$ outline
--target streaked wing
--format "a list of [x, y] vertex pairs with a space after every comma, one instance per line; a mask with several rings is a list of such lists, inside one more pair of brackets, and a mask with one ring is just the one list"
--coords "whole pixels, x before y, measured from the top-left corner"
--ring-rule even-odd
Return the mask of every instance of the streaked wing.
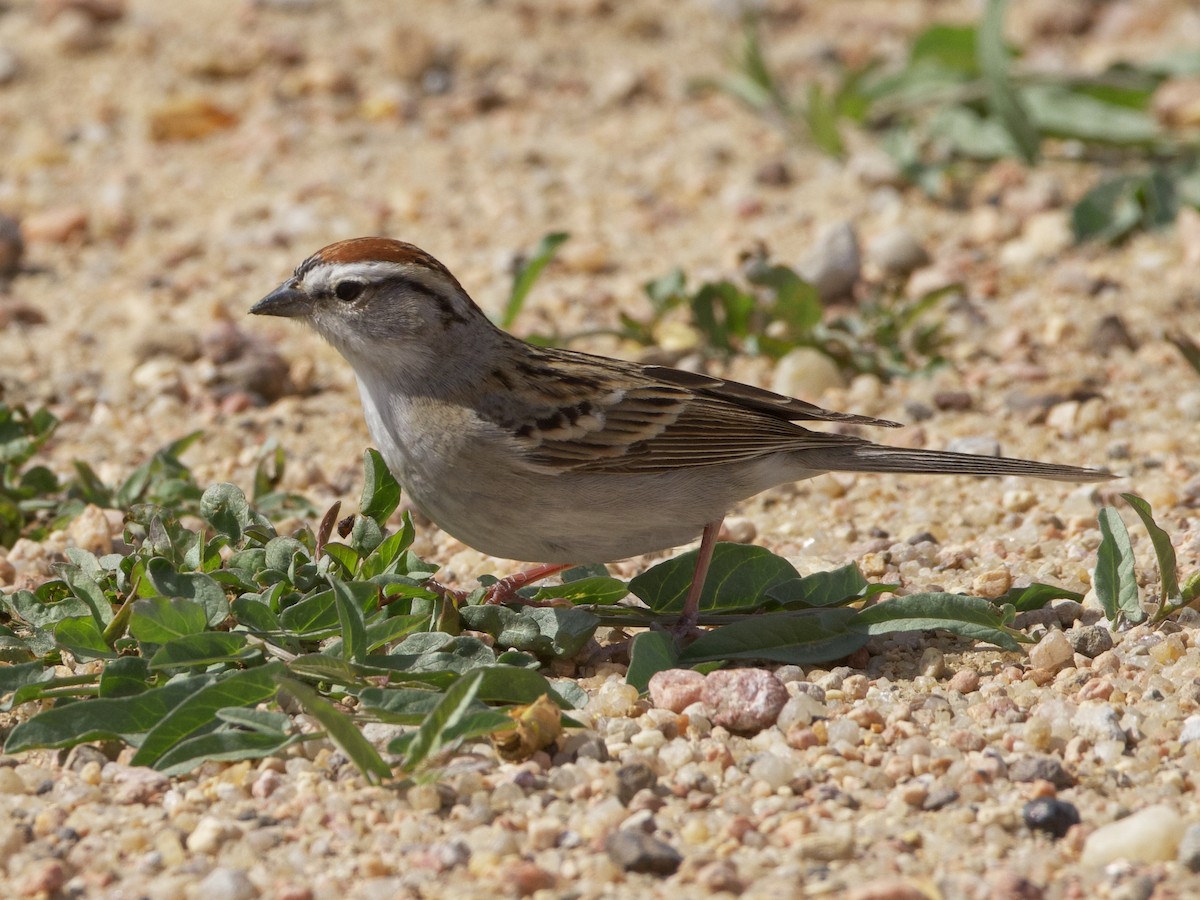
[[791, 420], [823, 420], [878, 425], [894, 425], [887, 421], [828, 411], [814, 405], [746, 385], [669, 368], [620, 362], [567, 351], [539, 348], [525, 356], [507, 372], [492, 374], [502, 385], [480, 408], [485, 416], [510, 431], [524, 450], [527, 461], [535, 467], [602, 474], [663, 471], [681, 467], [715, 465], [760, 458], [774, 453], [858, 442], [857, 438], [809, 431]]

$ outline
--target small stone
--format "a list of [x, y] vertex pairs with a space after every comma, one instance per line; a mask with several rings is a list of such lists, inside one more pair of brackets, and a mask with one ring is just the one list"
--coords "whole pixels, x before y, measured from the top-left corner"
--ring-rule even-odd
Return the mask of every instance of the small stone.
[[876, 236], [868, 245], [867, 256], [881, 271], [888, 275], [902, 277], [921, 267], [929, 264], [930, 256], [910, 229], [899, 224]]
[[1065, 789], [1074, 785], [1075, 780], [1066, 770], [1058, 758], [1051, 756], [1030, 755], [1021, 757], [1010, 764], [1008, 768], [1008, 778], [1014, 782], [1023, 782], [1046, 781], [1060, 789]]
[[756, 757], [750, 766], [748, 772], [751, 778], [765, 783], [773, 790], [777, 790], [791, 782], [794, 775], [793, 768], [790, 764], [773, 753], [765, 752]]
[[1176, 858], [1181, 864], [1194, 873], [1200, 873], [1200, 824], [1193, 824], [1186, 829], [1181, 839]]
[[34, 862], [25, 869], [16, 885], [16, 894], [21, 896], [36, 897], [46, 897], [57, 896], [67, 882], [67, 871], [63, 863], [55, 859], [45, 859]]
[[238, 392], [244, 392], [258, 399], [262, 404], [270, 404], [293, 392], [288, 363], [277, 351], [269, 347], [264, 347], [218, 367], [216, 388], [219, 396], [224, 396]]
[[684, 859], [682, 855], [668, 844], [650, 835], [638, 830], [620, 829], [611, 834], [605, 842], [605, 849], [611, 861], [623, 871], [667, 876], [675, 873]]
[[69, 524], [66, 530], [68, 538], [75, 546], [99, 556], [111, 553], [113, 548], [113, 541], [108, 518], [102, 510], [93, 504], [89, 504]]
[[800, 837], [793, 846], [793, 851], [802, 859], [824, 862], [829, 862], [852, 859], [855, 855], [855, 846], [853, 826], [849, 824], [836, 823], [824, 825], [822, 831]]
[[27, 787], [24, 782], [11, 767], [2, 767], [0, 770], [0, 795], [15, 795], [27, 793]]
[[821, 299], [827, 302], [843, 299], [851, 294], [861, 275], [861, 255], [858, 237], [853, 223], [846, 221], [827, 226], [818, 236], [811, 251], [797, 267], [802, 277], [815, 287]]
[[1045, 832], [1056, 838], [1062, 838], [1072, 826], [1079, 824], [1081, 820], [1078, 810], [1074, 805], [1053, 797], [1046, 797], [1033, 800], [1026, 804], [1021, 813], [1026, 826], [1031, 829]]
[[243, 870], [235, 868], [216, 867], [197, 884], [197, 895], [214, 900], [252, 900], [260, 895], [259, 891]]
[[406, 798], [410, 806], [415, 810], [429, 812], [435, 812], [441, 809], [443, 802], [442, 794], [434, 784], [421, 783], [409, 788]]
[[710, 893], [728, 893], [736, 896], [741, 894], [745, 887], [738, 873], [737, 867], [733, 860], [725, 859], [715, 861], [704, 866], [696, 874], [696, 884]]
[[751, 544], [757, 536], [757, 529], [753, 520], [743, 517], [728, 517], [723, 523], [718, 540], [741, 544]]
[[506, 867], [502, 872], [503, 883], [509, 886], [517, 896], [526, 897], [542, 891], [551, 891], [556, 887], [557, 879], [553, 873], [528, 860], [520, 860]]
[[1065, 633], [1074, 651], [1093, 660], [1102, 653], [1113, 648], [1113, 641], [1111, 633], [1108, 629], [1098, 625], [1074, 627]]
[[959, 792], [947, 786], [942, 786], [931, 790], [924, 800], [921, 805], [921, 809], [925, 811], [937, 811], [953, 803], [958, 800], [960, 796]]
[[909, 881], [897, 878], [882, 878], [858, 886], [849, 890], [843, 895], [845, 900], [928, 900], [929, 895], [924, 889]]
[[654, 706], [680, 713], [689, 706], [701, 699], [705, 678], [704, 674], [688, 669], [670, 669], [657, 672], [650, 679], [648, 685], [649, 699]]
[[1185, 719], [1181, 728], [1179, 736], [1179, 740], [1181, 744], [1186, 744], [1195, 741], [1200, 740], [1200, 714], [1194, 714]]
[[951, 678], [948, 684], [949, 689], [956, 691], [962, 694], [967, 694], [975, 692], [979, 688], [980, 682], [980, 677], [978, 672], [973, 669], [967, 668], [959, 671]]
[[1120, 725], [1120, 717], [1114, 706], [1097, 702], [1084, 702], [1076, 711], [1071, 720], [1071, 725], [1075, 733], [1085, 738], [1094, 744], [1103, 741], [1117, 741], [1124, 744], [1128, 738]]
[[8, 47], [0, 46], [0, 86], [12, 83], [20, 74], [22, 69], [20, 59], [14, 51]]
[[713, 723], [739, 733], [755, 733], [774, 724], [790, 696], [785, 686], [770, 672], [760, 669], [715, 670], [705, 678], [702, 693], [702, 701]]
[[24, 248], [21, 225], [17, 219], [0, 214], [0, 286], [14, 277], [20, 272]]
[[963, 411], [970, 410], [973, 405], [973, 397], [968, 391], [938, 391], [933, 398], [934, 405], [938, 410], [949, 411]]
[[785, 396], [816, 399], [829, 389], [845, 387], [846, 381], [836, 363], [827, 355], [812, 347], [796, 347], [783, 355], [776, 364], [771, 384], [772, 391]]
[[617, 783], [617, 798], [622, 804], [627, 806], [634, 796], [640, 791], [646, 789], [653, 789], [657, 782], [657, 776], [651, 768], [644, 763], [632, 763], [618, 769], [616, 773]]
[[103, 46], [107, 39], [107, 31], [99, 22], [81, 10], [73, 8], [66, 8], [56, 17], [51, 26], [52, 39], [59, 50], [70, 55], [87, 53]]
[[972, 582], [971, 592], [976, 596], [993, 599], [1003, 596], [1012, 587], [1012, 573], [1005, 567], [998, 567], [976, 575]]
[[918, 667], [921, 675], [936, 679], [941, 679], [947, 671], [944, 655], [941, 651], [933, 647], [927, 647], [923, 650]]
[[814, 720], [826, 717], [828, 713], [827, 707], [817, 696], [806, 691], [799, 691], [784, 704], [777, 717], [776, 726], [785, 733], [794, 728], [809, 726]]
[[149, 137], [156, 142], [185, 141], [194, 141], [219, 131], [234, 127], [240, 119], [236, 114], [203, 97], [185, 97], [169, 101], [151, 111], [148, 122]]
[[1041, 887], [1028, 879], [1009, 869], [1004, 869], [989, 873], [987, 880], [989, 890], [987, 894], [988, 900], [1042, 900], [1044, 893]]
[[1084, 866], [1101, 867], [1118, 860], [1125, 860], [1137, 864], [1175, 859], [1184, 829], [1184, 822], [1178, 813], [1165, 804], [1146, 808], [1127, 817], [1101, 827], [1087, 837], [1080, 860]]
[[793, 179], [786, 162], [780, 158], [766, 161], [759, 166], [755, 173], [755, 181], [760, 184], [778, 187], [785, 186], [791, 183]]
[[953, 440], [947, 443], [946, 450], [950, 452], [963, 453], [982, 456], [1002, 456], [1000, 443], [994, 438], [983, 436], [968, 436]]
[[63, 244], [78, 237], [83, 237], [87, 231], [88, 217], [87, 213], [83, 208], [74, 206], [65, 206], [42, 210], [26, 217], [21, 224], [22, 236], [27, 243], [39, 243]]
[[1091, 338], [1089, 342], [1092, 352], [1101, 357], [1107, 357], [1112, 350], [1118, 347], [1132, 351], [1137, 349], [1137, 344], [1127, 328], [1122, 318], [1114, 313], [1103, 317], [1093, 328]]
[[1057, 671], [1072, 663], [1074, 659], [1074, 650], [1064, 633], [1058, 630], [1050, 630], [1029, 652], [1029, 658], [1031, 666], [1036, 669], [1043, 669], [1053, 672]]
[[205, 815], [197, 824], [188, 837], [186, 843], [188, 850], [197, 853], [215, 853], [224, 842], [240, 835], [240, 831], [235, 827], [230, 826], [215, 817]]
[[617, 718], [631, 715], [636, 710], [639, 693], [637, 688], [619, 680], [609, 680], [602, 685], [588, 703], [588, 710], [598, 715]]

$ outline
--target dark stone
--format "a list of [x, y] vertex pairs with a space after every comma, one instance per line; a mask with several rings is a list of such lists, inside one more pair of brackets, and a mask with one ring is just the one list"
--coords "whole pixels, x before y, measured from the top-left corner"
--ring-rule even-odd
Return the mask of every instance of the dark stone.
[[1081, 820], [1078, 810], [1074, 805], [1056, 798], [1040, 798], [1029, 802], [1024, 806], [1022, 815], [1026, 825], [1031, 829], [1045, 832], [1057, 839], [1062, 838], [1073, 825], [1079, 824]]
[[628, 805], [633, 796], [641, 790], [654, 787], [657, 783], [657, 777], [651, 768], [643, 763], [634, 763], [617, 769], [617, 797], [623, 805]]
[[623, 871], [667, 876], [675, 873], [682, 862], [682, 855], [668, 844], [650, 835], [634, 829], [620, 829], [611, 834], [606, 842], [606, 851], [611, 861]]

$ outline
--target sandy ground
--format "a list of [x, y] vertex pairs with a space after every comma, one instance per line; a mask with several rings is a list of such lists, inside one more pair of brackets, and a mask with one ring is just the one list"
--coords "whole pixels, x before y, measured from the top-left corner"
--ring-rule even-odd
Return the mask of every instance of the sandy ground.
[[[23, 222], [26, 266], [0, 295], [0, 383], [6, 403], [47, 404], [64, 422], [44, 459], [62, 472], [82, 458], [111, 480], [194, 427], [206, 434], [186, 456], [201, 484], [228, 478], [247, 485], [265, 441], [279, 441], [290, 455], [286, 486], [321, 502], [355, 500], [366, 433], [349, 368], [313, 335], [284, 322], [246, 320], [245, 310], [311, 252], [339, 238], [382, 233], [416, 243], [446, 263], [485, 310], [501, 308], [515, 256], [552, 230], [573, 234], [513, 329], [519, 333], [611, 327], [621, 311], [644, 316], [643, 282], [680, 266], [693, 282], [735, 274], [739, 256], [762, 242], [782, 262], [800, 264], [826, 227], [850, 221], [866, 247], [865, 281], [880, 279], [878, 238], [904, 228], [930, 255], [907, 289], [962, 280], [967, 298], [946, 312], [950, 364], [929, 377], [885, 383], [864, 376], [804, 397], [827, 406], [919, 422], [894, 440], [937, 448], [962, 437], [997, 441], [1007, 454], [1110, 467], [1126, 476], [1101, 488], [940, 478], [827, 477], [763, 494], [737, 511], [743, 532], [807, 570], [859, 560], [872, 577], [901, 581], [905, 589], [983, 590], [1038, 579], [1086, 592], [1098, 538], [1095, 510], [1125, 489], [1144, 495], [1175, 540], [1184, 573], [1200, 564], [1196, 443], [1200, 380], [1163, 336], [1177, 330], [1200, 335], [1200, 230], [1193, 219], [1117, 248], [1070, 245], [1069, 208], [1097, 172], [1057, 159], [1028, 172], [1010, 161], [981, 169], [961, 209], [937, 204], [898, 182], [877, 146], [853, 134], [845, 162], [792, 146], [767, 122], [696, 82], [723, 72], [738, 31], [728, 3], [488, 2], [144, 2], [47, 0], [0, 5], [0, 211]], [[1151, 896], [1189, 896], [1200, 884], [1175, 854], [1106, 866], [1080, 861], [1088, 834], [1124, 813], [1165, 805], [1178, 817], [1168, 831], [1199, 822], [1192, 755], [1179, 731], [1197, 703], [1181, 695], [1200, 664], [1194, 625], [1182, 625], [1179, 656], [1158, 660], [1174, 712], [1153, 735], [1127, 731], [1154, 705], [1145, 670], [1123, 657], [1101, 675], [1077, 658], [1070, 678], [1030, 679], [1025, 661], [930, 640], [869, 671], [874, 694], [831, 688], [828, 703], [868, 703], [889, 723], [933, 689], [915, 662], [926, 646], [947, 648], [952, 673], [971, 668], [986, 679], [956, 710], [1018, 690], [1025, 711], [1053, 702], [1078, 703], [1088, 679], [1109, 678], [1130, 747], [1117, 761], [1028, 734], [1029, 724], [995, 727], [1003, 711], [966, 712], [985, 739], [954, 751], [1007, 761], [1033, 747], [1063, 757], [1078, 776], [1064, 794], [1083, 812], [1083, 826], [1056, 844], [1012, 814], [1048, 781], [956, 802], [888, 819], [889, 797], [922, 772], [879, 784], [807, 761], [808, 787], [779, 786], [789, 799], [806, 796], [804, 838], [820, 832], [820, 818], [860, 829], [853, 853], [819, 855], [757, 808], [736, 811], [761, 843], [723, 823], [702, 834], [682, 819], [658, 832], [684, 835], [686, 865], [670, 878], [622, 873], [604, 857], [603, 834], [538, 842], [529, 825], [568, 809], [551, 760], [518, 804], [477, 822], [461, 814], [335, 780], [323, 759], [275, 769], [218, 771], [114, 798], [116, 777], [98, 777], [85, 801], [18, 791], [10, 799], [33, 830], [1, 851], [14, 884], [77, 896], [194, 896], [206, 877], [220, 896], [475, 896], [493, 892], [497, 872], [514, 891], [566, 897], [721, 893], [837, 895], [881, 884], [879, 896], [1042, 896]], [[770, 56], [795, 84], [828, 75], [827, 56], [902, 58], [911, 37], [932, 20], [971, 21], [974, 2], [838, 2], [769, 4]], [[1010, 31], [1038, 66], [1095, 69], [1122, 55], [1143, 60], [1200, 42], [1200, 18], [1182, 2], [1074, 3], [1051, 14], [1019, 2]], [[417, 548], [458, 582], [514, 565], [482, 556], [427, 526]], [[237, 817], [269, 816], [286, 837], [257, 844], [243, 833], [191, 843], [199, 822]], [[766, 360], [710, 361], [710, 371], [804, 393], [805, 378], [780, 381]], [[503, 767], [457, 775], [460, 799], [514, 783]], [[81, 778], [47, 761], [11, 761], [28, 784]], [[517, 835], [510, 843], [467, 842], [469, 861], [440, 850], [471, 829], [504, 832]], [[596, 723], [616, 763], [628, 747], [654, 755], [605, 719]], [[750, 781], [717, 781], [717, 795], [694, 814], [707, 817]], [[1119, 315], [1133, 346], [1106, 341], [1102, 322]], [[939, 759], [942, 730], [904, 715], [936, 743], [916, 754]], [[598, 339], [579, 348], [634, 356], [639, 348]], [[824, 811], [820, 786], [856, 802]], [[923, 532], [938, 540], [929, 554], [904, 550]], [[768, 748], [729, 738], [736, 760]], [[266, 771], [286, 784], [254, 794]], [[83, 841], [63, 846], [66, 822]]]

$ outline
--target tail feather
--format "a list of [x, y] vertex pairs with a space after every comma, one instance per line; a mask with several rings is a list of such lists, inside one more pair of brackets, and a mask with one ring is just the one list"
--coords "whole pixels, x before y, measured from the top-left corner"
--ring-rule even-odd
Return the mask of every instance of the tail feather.
[[1107, 480], [1118, 477], [1112, 473], [1095, 469], [1015, 458], [986, 456], [947, 451], [901, 448], [864, 442], [840, 447], [831, 447], [822, 451], [822, 465], [832, 471], [880, 473], [933, 473], [990, 476], [1016, 475], [1061, 481], [1085, 483]]

